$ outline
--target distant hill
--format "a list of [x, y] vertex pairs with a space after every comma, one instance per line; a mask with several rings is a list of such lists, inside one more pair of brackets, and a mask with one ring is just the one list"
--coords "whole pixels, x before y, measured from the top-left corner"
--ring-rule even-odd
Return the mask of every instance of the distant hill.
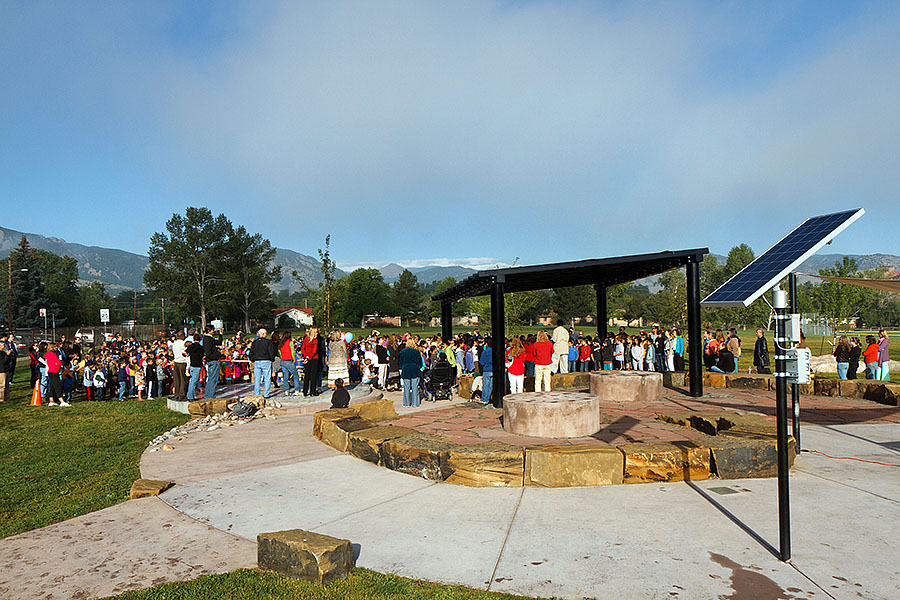
[[410, 269], [411, 272], [416, 275], [419, 283], [427, 284], [436, 281], [440, 281], [448, 277], [452, 276], [458, 281], [478, 271], [468, 267], [458, 266], [428, 266]]
[[[45, 250], [64, 256], [71, 256], [78, 262], [79, 274], [79, 284], [87, 284], [96, 281], [107, 284], [111, 289], [143, 289], [143, 275], [148, 265], [148, 257], [121, 250], [71, 243], [64, 240], [31, 233], [25, 233], [0, 227], [0, 258], [5, 258], [18, 244], [24, 234], [34, 248]], [[274, 263], [282, 265], [282, 279], [272, 288], [297, 291], [302, 288], [292, 276], [292, 272], [296, 271], [312, 288], [322, 281], [319, 261], [313, 257], [290, 250], [277, 248]], [[346, 274], [338, 269], [335, 274], [340, 277]]]

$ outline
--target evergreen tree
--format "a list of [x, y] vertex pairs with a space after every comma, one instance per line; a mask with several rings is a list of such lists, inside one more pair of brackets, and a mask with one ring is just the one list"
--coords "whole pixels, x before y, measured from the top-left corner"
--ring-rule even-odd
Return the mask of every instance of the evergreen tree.
[[232, 258], [227, 285], [231, 298], [239, 308], [243, 318], [245, 331], [250, 331], [250, 316], [268, 316], [268, 310], [272, 304], [272, 294], [269, 285], [279, 280], [281, 276], [281, 266], [270, 266], [276, 251], [268, 240], [264, 240], [260, 234], [250, 235], [242, 225], [233, 232], [229, 247]]
[[41, 266], [35, 249], [31, 247], [26, 237], [23, 235], [18, 245], [9, 255], [12, 277], [11, 295], [12, 305], [12, 328], [43, 328], [46, 320], [40, 316], [40, 309], [46, 309], [48, 326], [51, 318], [59, 311], [58, 305], [51, 300], [46, 293], [41, 278]]
[[582, 317], [596, 312], [596, 293], [593, 287], [588, 285], [554, 288], [551, 304], [553, 309], [557, 314], [558, 318], [569, 321], [575, 318]]
[[48, 251], [40, 250], [35, 250], [35, 254], [39, 268], [39, 275], [46, 294], [50, 301], [59, 308], [58, 312], [55, 316], [56, 325], [60, 326], [71, 320], [75, 320], [79, 298], [77, 287], [78, 275], [77, 260], [69, 256], [60, 256]]
[[402, 319], [405, 318], [409, 321], [412, 318], [418, 318], [422, 309], [422, 293], [418, 284], [417, 277], [406, 268], [400, 274], [392, 289], [393, 295], [393, 302]]

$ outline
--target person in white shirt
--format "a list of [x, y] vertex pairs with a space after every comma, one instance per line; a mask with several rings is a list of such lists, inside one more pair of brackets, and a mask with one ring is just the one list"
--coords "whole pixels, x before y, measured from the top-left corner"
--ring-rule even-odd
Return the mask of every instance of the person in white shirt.
[[568, 373], [568, 357], [570, 334], [564, 326], [564, 321], [560, 318], [557, 322], [557, 327], [552, 331], [551, 340], [553, 342], [554, 354], [554, 360], [553, 364], [556, 365], [556, 372], [563, 373]]

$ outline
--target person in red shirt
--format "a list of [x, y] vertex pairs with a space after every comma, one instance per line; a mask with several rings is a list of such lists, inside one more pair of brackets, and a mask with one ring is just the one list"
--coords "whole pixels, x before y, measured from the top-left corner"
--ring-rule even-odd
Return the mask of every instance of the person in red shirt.
[[553, 345], [546, 332], [542, 330], [538, 333], [537, 340], [533, 345], [533, 351], [535, 359], [535, 391], [550, 391], [550, 374], [553, 355]]
[[524, 388], [525, 366], [525, 351], [524, 346], [520, 337], [514, 336], [511, 341], [510, 346], [506, 353], [507, 372], [510, 385], [510, 394], [522, 393]]
[[322, 357], [319, 355], [318, 328], [312, 327], [308, 331], [302, 342], [301, 351], [304, 357], [304, 374], [303, 393], [304, 397], [308, 397], [311, 392], [314, 396], [318, 395], [317, 382], [320, 361]]
[[578, 371], [583, 372], [589, 371], [589, 363], [591, 355], [591, 347], [585, 338], [581, 338], [579, 345], [579, 358]]
[[[300, 377], [297, 369], [295, 357], [294, 344], [290, 332], [286, 332], [281, 339], [280, 347], [278, 349], [278, 354], [280, 358], [280, 367], [282, 371], [284, 388], [287, 396], [300, 395], [301, 391]], [[293, 386], [294, 390], [292, 393], [290, 382], [293, 377]]]
[[56, 343], [50, 341], [46, 352], [43, 357], [47, 367], [48, 381], [48, 390], [49, 406], [60, 406], [67, 407], [71, 405], [65, 401], [63, 391], [60, 375], [62, 368], [62, 362], [57, 352], [58, 347]]
[[862, 353], [863, 358], [866, 365], [866, 379], [875, 379], [878, 366], [878, 362], [879, 346], [874, 336], [868, 335], [866, 338], [867, 348]]
[[535, 341], [535, 336], [531, 333], [524, 341], [525, 359], [524, 357], [525, 371], [525, 377], [533, 377], [535, 373], [535, 359], [533, 351], [533, 345]]

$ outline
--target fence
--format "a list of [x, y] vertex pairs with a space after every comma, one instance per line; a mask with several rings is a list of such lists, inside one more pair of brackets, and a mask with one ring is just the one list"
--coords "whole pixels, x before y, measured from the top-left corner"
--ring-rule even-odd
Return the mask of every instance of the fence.
[[13, 331], [14, 335], [28, 343], [32, 341], [48, 340], [57, 340], [64, 336], [70, 341], [74, 339], [76, 334], [81, 335], [83, 342], [88, 345], [92, 344], [101, 345], [105, 339], [113, 339], [116, 333], [121, 333], [124, 339], [133, 336], [139, 341], [145, 341], [156, 338], [165, 333], [165, 328], [160, 325], [110, 325], [106, 327], [89, 326], [85, 327], [56, 327], [24, 329], [17, 329]]

